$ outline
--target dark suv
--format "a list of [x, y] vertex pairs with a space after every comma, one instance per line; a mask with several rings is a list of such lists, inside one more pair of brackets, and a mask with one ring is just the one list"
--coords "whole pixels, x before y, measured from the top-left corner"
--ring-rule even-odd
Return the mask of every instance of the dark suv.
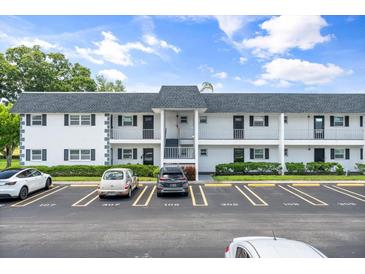
[[161, 168], [157, 179], [157, 196], [160, 197], [164, 194], [167, 193], [181, 193], [185, 196], [188, 196], [188, 180], [183, 171], [181, 167], [177, 166], [167, 166]]

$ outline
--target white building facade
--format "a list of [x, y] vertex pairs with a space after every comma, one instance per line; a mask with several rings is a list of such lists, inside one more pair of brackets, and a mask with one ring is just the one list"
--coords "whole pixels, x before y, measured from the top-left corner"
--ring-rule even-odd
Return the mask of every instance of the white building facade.
[[364, 121], [365, 105], [365, 94], [201, 94], [196, 86], [162, 86], [160, 93], [98, 93], [94, 92], [70, 93], [47, 92], [43, 93], [31, 92], [22, 93], [12, 111], [21, 114], [20, 137], [20, 161], [22, 165], [90, 165], [149, 164], [161, 166], [168, 164], [194, 165], [198, 172], [213, 173], [217, 164], [239, 161], [258, 161], [279, 162], [284, 166], [286, 162], [337, 162], [343, 165], [345, 170], [356, 171], [356, 163], [364, 163], [365, 133]]

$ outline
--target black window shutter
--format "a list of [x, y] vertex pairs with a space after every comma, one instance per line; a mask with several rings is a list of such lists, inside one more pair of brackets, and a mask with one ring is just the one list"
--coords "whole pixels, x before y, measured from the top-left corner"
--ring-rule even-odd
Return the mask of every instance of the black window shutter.
[[334, 148], [331, 148], [330, 151], [330, 158], [333, 159], [334, 159], [335, 155], [334, 150]]
[[137, 157], [137, 148], [133, 148], [133, 159], [135, 159], [136, 161]]
[[330, 116], [330, 126], [333, 127], [334, 125], [334, 116]]
[[26, 161], [30, 161], [30, 149], [26, 149]]
[[68, 161], [69, 155], [69, 150], [68, 149], [64, 149], [64, 161]]
[[95, 161], [95, 149], [91, 149], [91, 161]]
[[133, 115], [133, 126], [137, 126], [137, 115]]
[[95, 114], [91, 114], [91, 126], [95, 126]]
[[363, 148], [361, 148], [360, 151], [360, 159], [363, 160]]
[[254, 159], [254, 149], [252, 148], [250, 148], [250, 159]]
[[42, 161], [47, 161], [47, 150], [46, 149], [42, 149]]
[[345, 159], [348, 159], [346, 160], [350, 159], [350, 149], [345, 149]]
[[265, 121], [265, 127], [268, 127], [269, 125], [269, 116], [265, 115], [264, 117]]
[[363, 116], [360, 116], [360, 127], [363, 127]]
[[69, 115], [68, 114], [64, 114], [64, 126], [69, 126]]
[[117, 157], [119, 160], [122, 159], [122, 148], [118, 148], [117, 153]]
[[31, 115], [30, 114], [26, 114], [26, 126], [30, 126], [31, 124]]
[[345, 127], [349, 127], [349, 116], [345, 116]]
[[265, 159], [269, 159], [269, 148], [265, 148]]
[[250, 126], [253, 126], [254, 116], [250, 116], [249, 118], [250, 122]]
[[122, 115], [118, 115], [118, 126], [122, 126]]
[[42, 126], [47, 126], [47, 114], [42, 114]]

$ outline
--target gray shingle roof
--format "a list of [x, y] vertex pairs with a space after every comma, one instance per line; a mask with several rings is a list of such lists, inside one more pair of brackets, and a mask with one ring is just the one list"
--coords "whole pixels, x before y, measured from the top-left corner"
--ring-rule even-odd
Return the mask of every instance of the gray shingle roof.
[[156, 101], [152, 103], [152, 108], [205, 108], [207, 107], [202, 95], [198, 90], [197, 86], [162, 86], [160, 90], [159, 95]]
[[21, 94], [12, 111], [15, 113], [86, 113], [139, 112], [152, 112], [152, 108], [207, 108], [207, 112], [224, 112], [229, 113], [240, 112], [263, 113], [279, 113], [283, 112], [290, 113], [365, 113], [365, 93], [361, 94], [317, 94], [253, 93], [223, 93], [201, 94], [196, 86], [162, 86], [159, 93], [108, 93], [86, 92], [26, 92]]

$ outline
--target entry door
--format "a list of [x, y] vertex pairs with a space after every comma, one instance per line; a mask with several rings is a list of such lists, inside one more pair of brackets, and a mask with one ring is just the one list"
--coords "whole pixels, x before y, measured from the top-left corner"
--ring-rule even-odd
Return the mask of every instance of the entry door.
[[233, 135], [234, 139], [243, 139], [244, 137], [244, 116], [233, 116]]
[[153, 148], [143, 148], [143, 164], [146, 165], [153, 165], [154, 163], [153, 158], [154, 160]]
[[323, 148], [315, 148], [314, 151], [314, 161], [317, 162], [325, 162], [325, 149]]
[[325, 120], [324, 116], [314, 116], [314, 139], [324, 139], [324, 132], [325, 124]]
[[154, 137], [154, 116], [152, 115], [144, 115], [143, 118], [143, 139], [153, 139]]

